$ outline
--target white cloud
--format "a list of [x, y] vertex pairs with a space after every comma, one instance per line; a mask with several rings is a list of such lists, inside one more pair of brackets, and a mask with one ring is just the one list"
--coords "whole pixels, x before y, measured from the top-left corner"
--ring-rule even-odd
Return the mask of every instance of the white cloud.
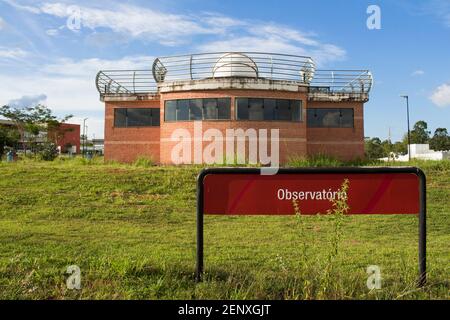
[[[120, 39], [151, 41], [156, 41], [165, 46], [178, 46], [192, 43], [192, 38], [201, 35], [212, 35], [216, 37], [212, 41], [207, 37], [203, 39], [196, 39], [198, 44], [194, 48], [204, 51], [226, 51], [230, 50], [276, 52], [312, 56], [320, 66], [336, 60], [342, 60], [346, 55], [345, 50], [335, 45], [321, 42], [315, 34], [303, 32], [294, 28], [273, 23], [273, 22], [244, 19], [237, 19], [217, 13], [203, 12], [193, 15], [166, 13], [135, 5], [111, 3], [108, 8], [90, 6], [92, 5], [74, 6], [61, 2], [38, 4], [33, 10], [23, 9], [38, 14], [46, 14], [63, 20], [65, 25], [67, 21], [74, 23], [78, 16], [81, 30], [92, 30], [92, 34], [87, 34], [88, 39], [93, 35], [97, 35], [106, 29], [113, 32]], [[56, 32], [51, 29], [48, 33], [54, 36]], [[21, 8], [25, 6], [17, 6]]]
[[104, 105], [99, 99], [99, 94], [95, 87], [95, 75], [99, 70], [112, 69], [150, 69], [154, 57], [146, 56], [131, 56], [116, 60], [92, 59], [75, 60], [71, 59], [60, 59], [51, 64], [36, 68], [32, 74], [28, 75], [24, 74], [0, 75], [0, 105], [12, 103], [23, 106], [31, 105], [35, 102], [43, 102], [56, 113], [61, 115], [72, 114], [76, 117], [70, 120], [71, 123], [81, 123], [76, 121], [84, 117], [80, 115], [88, 115], [90, 119], [88, 121], [90, 136], [92, 132], [98, 138], [103, 137], [103, 115]]
[[425, 73], [424, 71], [419, 69], [420, 70], [416, 70], [411, 73], [411, 76], [420, 76], [425, 74]]
[[450, 106], [450, 84], [442, 84], [436, 88], [430, 97], [430, 98], [434, 104], [440, 107], [445, 107]]
[[[87, 135], [89, 139], [94, 138], [92, 137], [99, 138], [103, 138], [104, 136], [104, 119], [103, 117], [93, 116], [89, 116], [85, 123], [87, 127]], [[81, 134], [83, 133], [83, 119], [87, 117], [83, 117], [75, 116], [73, 117], [66, 122], [74, 124], [80, 124]]]
[[[105, 7], [96, 7], [90, 4], [79, 6], [81, 21], [81, 35], [92, 42], [101, 43], [100, 38], [107, 42], [111, 39], [127, 42], [133, 40], [155, 42], [168, 46], [178, 46], [184, 50], [195, 49], [202, 51], [227, 51], [231, 50], [273, 52], [312, 56], [319, 67], [334, 61], [344, 59], [346, 55], [345, 50], [338, 46], [321, 41], [317, 35], [270, 22], [244, 19], [238, 20], [231, 17], [215, 13], [204, 12], [193, 15], [166, 13], [134, 5], [112, 3]], [[130, 56], [114, 60], [95, 58], [78, 60], [69, 58], [53, 59], [51, 63], [39, 65], [31, 59], [26, 59], [31, 72], [20, 74], [0, 74], [0, 105], [23, 96], [33, 97], [44, 94], [47, 98], [46, 105], [59, 114], [71, 113], [77, 116], [76, 121], [82, 120], [82, 114], [90, 117], [92, 131], [98, 137], [103, 136], [103, 115], [104, 105], [99, 100], [94, 81], [96, 73], [100, 70], [111, 69], [151, 69], [154, 56]], [[68, 31], [66, 24], [67, 18], [73, 18], [74, 9], [64, 2], [24, 5], [18, 4], [11, 0], [7, 0], [14, 8], [33, 14], [47, 15], [56, 19], [61, 26], [57, 28], [52, 27], [47, 29], [42, 41], [52, 41], [48, 36], [55, 36]], [[0, 47], [0, 58], [15, 59], [28, 58], [28, 52], [18, 49]], [[196, 38], [192, 46], [192, 37], [205, 36]]]
[[0, 45], [0, 59], [20, 59], [25, 57], [29, 54], [27, 52], [19, 48], [15, 48], [1, 47]]
[[106, 28], [110, 29], [114, 32], [127, 35], [133, 38], [150, 39], [156, 39], [162, 43], [169, 44], [178, 44], [184, 42], [184, 37], [197, 34], [212, 34], [214, 31], [204, 26], [193, 17], [186, 16], [186, 15], [170, 14], [132, 5], [118, 4], [112, 9], [99, 8], [84, 6], [73, 6], [62, 3], [46, 3], [39, 8], [41, 13], [61, 18], [76, 19], [79, 13], [81, 28], [87, 28], [93, 30], [100, 28]]
[[4, 2], [15, 8], [19, 10], [25, 11], [31, 13], [38, 14], [41, 12], [39, 8], [25, 5], [22, 5], [13, 0], [3, 0], [3, 2]]
[[11, 100], [7, 103], [9, 106], [21, 108], [34, 106], [40, 104], [44, 103], [48, 97], [44, 94], [39, 94], [37, 95], [27, 95], [23, 96], [20, 98]]
[[47, 74], [72, 78], [84, 78], [88, 77], [93, 80], [97, 72], [101, 70], [120, 70], [151, 69], [154, 57], [150, 56], [127, 56], [117, 60], [108, 60], [96, 58], [77, 60], [66, 58], [57, 59], [54, 63], [46, 65], [41, 68], [41, 71]]
[[214, 41], [197, 46], [197, 49], [204, 52], [217, 51], [244, 51], [269, 52], [291, 54], [308, 56], [312, 56], [314, 60], [319, 67], [324, 65], [331, 61], [340, 60], [345, 58], [346, 54], [345, 50], [337, 46], [326, 44], [320, 44], [310, 47], [305, 47], [300, 44], [281, 37], [275, 36], [246, 36], [234, 38], [227, 40], [220, 40]]
[[57, 36], [59, 34], [59, 30], [57, 29], [48, 29], [47, 31], [46, 29], [46, 34], [50, 36]]

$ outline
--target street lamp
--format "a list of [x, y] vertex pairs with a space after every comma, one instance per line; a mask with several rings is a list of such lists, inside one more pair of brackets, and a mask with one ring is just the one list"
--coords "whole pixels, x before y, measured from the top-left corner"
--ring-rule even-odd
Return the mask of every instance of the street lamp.
[[401, 95], [401, 97], [406, 99], [407, 114], [407, 118], [408, 136], [408, 158], [410, 162], [411, 160], [410, 143], [410, 130], [409, 113], [409, 99], [408, 95]]
[[85, 123], [88, 118], [84, 118], [83, 121], [83, 150], [82, 152], [83, 156], [85, 155], [86, 139], [86, 125]]

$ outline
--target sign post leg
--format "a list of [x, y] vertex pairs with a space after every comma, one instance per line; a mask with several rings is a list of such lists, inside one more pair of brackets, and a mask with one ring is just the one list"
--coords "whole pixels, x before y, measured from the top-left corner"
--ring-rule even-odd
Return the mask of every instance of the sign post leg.
[[195, 276], [196, 278], [196, 282], [200, 282], [202, 280], [203, 268], [203, 178], [200, 176], [198, 180], [197, 195], [197, 211], [196, 224], [197, 234], [196, 263], [196, 272]]
[[426, 179], [424, 174], [421, 171], [419, 175], [420, 187], [420, 201], [419, 224], [419, 273], [418, 286], [423, 287], [426, 283]]

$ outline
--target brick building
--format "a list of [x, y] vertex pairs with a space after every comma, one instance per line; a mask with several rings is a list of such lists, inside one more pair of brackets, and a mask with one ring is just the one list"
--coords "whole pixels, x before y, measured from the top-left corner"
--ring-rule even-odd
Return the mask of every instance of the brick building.
[[[28, 151], [30, 150], [30, 144], [41, 144], [49, 141], [55, 143], [55, 144], [61, 152], [65, 152], [80, 153], [80, 124], [61, 123], [56, 127], [48, 127], [36, 135], [32, 135], [25, 132], [24, 141], [19, 142], [18, 146], [11, 146], [23, 151], [25, 145]], [[3, 126], [11, 128], [16, 128], [16, 125], [13, 121], [0, 119], [0, 127]]]
[[[119, 70], [101, 71], [97, 74], [96, 83], [101, 99], [105, 104], [105, 159], [126, 162], [131, 162], [140, 157], [148, 157], [161, 164], [173, 164], [173, 151], [179, 141], [173, 138], [177, 129], [185, 129], [192, 137], [192, 154], [197, 141], [204, 152], [211, 140], [202, 138], [200, 142], [195, 139], [195, 125], [201, 123], [202, 134], [212, 128], [227, 138], [227, 130], [234, 129], [250, 130], [279, 129], [278, 141], [280, 162], [284, 163], [290, 158], [323, 154], [346, 160], [364, 157], [364, 133], [363, 108], [372, 84], [372, 74], [366, 70], [318, 70], [310, 57], [277, 54], [232, 52], [200, 54], [156, 58], [150, 70]], [[245, 141], [245, 156], [247, 160], [251, 141]]]
[[81, 153], [80, 144], [80, 124], [61, 123], [55, 131], [49, 133], [52, 142], [53, 140], [62, 153], [67, 153], [69, 152], [74, 153]]

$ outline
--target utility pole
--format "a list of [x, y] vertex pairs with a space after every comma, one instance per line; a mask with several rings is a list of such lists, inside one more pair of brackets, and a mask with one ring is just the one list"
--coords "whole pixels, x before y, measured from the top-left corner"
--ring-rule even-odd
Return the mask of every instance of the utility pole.
[[83, 121], [83, 148], [82, 152], [83, 158], [85, 154], [86, 140], [86, 120], [89, 118], [84, 118]]
[[401, 97], [406, 99], [407, 115], [407, 119], [408, 137], [408, 158], [410, 162], [411, 160], [410, 143], [410, 128], [409, 111], [409, 99], [408, 95], [402, 95]]

